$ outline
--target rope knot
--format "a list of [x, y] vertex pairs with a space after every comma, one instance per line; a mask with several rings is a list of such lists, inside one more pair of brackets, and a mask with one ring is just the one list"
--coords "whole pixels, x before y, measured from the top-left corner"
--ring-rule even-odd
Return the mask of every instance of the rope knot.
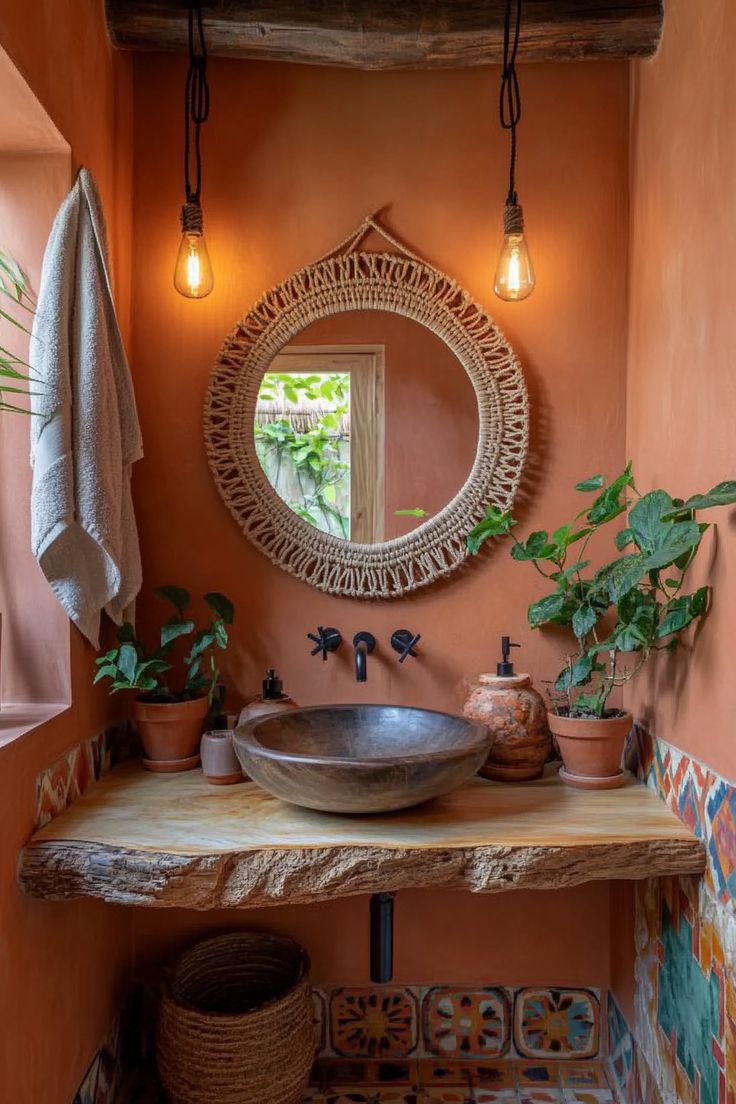
[[181, 213], [181, 227], [183, 233], [201, 234], [203, 229], [203, 216], [201, 207], [199, 203], [195, 201], [188, 201], [182, 206]]
[[517, 234], [523, 234], [524, 230], [524, 223], [522, 207], [520, 205], [512, 203], [506, 203], [504, 210], [503, 222], [504, 228], [504, 235]]

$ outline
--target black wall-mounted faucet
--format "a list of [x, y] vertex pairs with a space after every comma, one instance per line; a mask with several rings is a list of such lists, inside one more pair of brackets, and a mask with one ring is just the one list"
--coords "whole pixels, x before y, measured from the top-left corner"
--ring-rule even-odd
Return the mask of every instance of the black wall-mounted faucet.
[[319, 626], [316, 633], [307, 633], [307, 638], [314, 642], [315, 646], [310, 653], [313, 657], [321, 653], [323, 661], [326, 661], [328, 654], [336, 651], [342, 642], [342, 635], [338, 630], [332, 627], [325, 627]]
[[353, 638], [353, 644], [355, 651], [355, 663], [356, 681], [362, 683], [367, 681], [367, 655], [373, 652], [376, 644], [375, 637], [370, 632], [362, 631], [355, 634]]
[[399, 653], [399, 663], [403, 663], [408, 656], [417, 657], [415, 646], [421, 638], [421, 634], [413, 634], [410, 630], [404, 629], [399, 629], [392, 634], [390, 642], [393, 650]]

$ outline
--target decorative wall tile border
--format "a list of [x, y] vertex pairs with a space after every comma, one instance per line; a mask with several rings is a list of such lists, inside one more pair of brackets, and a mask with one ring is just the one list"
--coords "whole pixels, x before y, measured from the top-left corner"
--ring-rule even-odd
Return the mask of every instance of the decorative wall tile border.
[[67, 751], [38, 775], [36, 782], [36, 806], [35, 829], [41, 828], [62, 812], [86, 790], [91, 783], [97, 780], [113, 766], [130, 755], [136, 738], [130, 722], [122, 722], [95, 735]]
[[[629, 747], [629, 764], [703, 842], [708, 853], [705, 880], [667, 879], [638, 883], [636, 895], [636, 1029], [631, 1041], [633, 1058], [626, 1098], [634, 1104], [662, 1099], [667, 1104], [736, 1104], [736, 786], [685, 753], [637, 727]], [[627, 1063], [622, 1050], [628, 1045], [623, 1029], [609, 1009], [609, 1030], [619, 1034], [609, 1040], [612, 1068], [618, 1078]]]
[[74, 1098], [73, 1104], [115, 1104], [116, 1098], [122, 1077], [121, 1038], [120, 1024], [117, 1020], [112, 1026], [99, 1050], [95, 1055], [85, 1076]]
[[472, 989], [461, 986], [377, 986], [361, 988], [316, 989], [314, 996], [317, 1019], [316, 1033], [318, 1053], [321, 1057], [362, 1060], [396, 1060], [433, 1059], [439, 1062], [501, 1059], [506, 1056], [564, 1062], [597, 1057], [600, 1053], [601, 1021], [600, 994], [597, 990], [487, 987]]
[[634, 726], [627, 754], [627, 764], [693, 831], [704, 843], [707, 854], [706, 886], [715, 899], [736, 913], [736, 786], [671, 744], [653, 737], [641, 726]]

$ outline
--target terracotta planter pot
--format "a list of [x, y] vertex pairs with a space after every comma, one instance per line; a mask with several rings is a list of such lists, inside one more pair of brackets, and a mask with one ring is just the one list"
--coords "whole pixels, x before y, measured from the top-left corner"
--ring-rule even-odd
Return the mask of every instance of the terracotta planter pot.
[[610, 788], [624, 783], [625, 775], [621, 763], [625, 740], [632, 726], [633, 720], [631, 713], [625, 712], [620, 715], [601, 719], [573, 718], [552, 713], [548, 714], [549, 727], [556, 738], [564, 765], [560, 772], [563, 779], [570, 784], [586, 788]]
[[208, 702], [206, 696], [196, 699], [172, 703], [155, 703], [137, 699], [133, 705], [133, 716], [145, 751], [144, 766], [153, 770], [174, 770], [189, 769], [198, 763], [198, 752], [203, 721], [208, 711]]

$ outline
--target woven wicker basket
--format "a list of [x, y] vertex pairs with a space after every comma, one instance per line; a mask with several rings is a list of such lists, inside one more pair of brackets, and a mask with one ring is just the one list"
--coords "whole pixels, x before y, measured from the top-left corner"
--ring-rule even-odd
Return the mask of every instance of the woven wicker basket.
[[313, 1012], [308, 977], [309, 959], [304, 949], [288, 938], [259, 932], [240, 932], [211, 938], [194, 946], [179, 959], [165, 986], [159, 1014], [157, 1038], [157, 1059], [162, 1082], [173, 1104], [298, 1104], [305, 1090], [314, 1056]]

